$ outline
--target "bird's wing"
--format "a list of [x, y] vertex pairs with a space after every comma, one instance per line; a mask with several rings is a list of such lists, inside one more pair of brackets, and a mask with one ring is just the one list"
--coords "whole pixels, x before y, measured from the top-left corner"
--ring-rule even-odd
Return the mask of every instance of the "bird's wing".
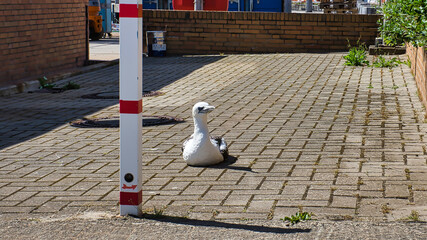
[[226, 142], [224, 138], [222, 137], [211, 137], [211, 142], [218, 147], [220, 151], [224, 158], [225, 159], [229, 158], [228, 157], [228, 147]]
[[193, 135], [192, 134], [189, 138], [184, 141], [182, 148], [181, 149], [183, 153], [184, 149], [188, 143], [189, 141], [193, 139]]

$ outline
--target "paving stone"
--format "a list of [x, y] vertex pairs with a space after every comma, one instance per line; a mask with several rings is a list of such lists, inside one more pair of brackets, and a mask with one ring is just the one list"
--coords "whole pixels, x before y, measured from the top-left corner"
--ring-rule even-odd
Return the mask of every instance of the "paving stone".
[[356, 208], [357, 200], [357, 198], [355, 197], [347, 197], [337, 196], [333, 196], [331, 205], [330, 205], [331, 207], [344, 208]]
[[32, 211], [32, 212], [37, 213], [54, 213], [58, 212], [67, 205], [70, 203], [68, 202], [62, 202], [51, 201], [44, 203], [44, 204]]
[[385, 185], [385, 196], [388, 197], [393, 197], [398, 198], [398, 197], [402, 198], [409, 197], [409, 190], [408, 186], [404, 185], [404, 183], [401, 184], [403, 185]]
[[238, 193], [235, 194], [231, 193], [225, 201], [224, 204], [224, 206], [243, 206], [243, 207], [247, 206], [250, 201], [253, 197], [251, 194], [245, 195]]
[[34, 196], [30, 198], [19, 204], [19, 206], [26, 207], [30, 207], [28, 206], [34, 207], [38, 207], [51, 200], [53, 198], [51, 197], [40, 197]]

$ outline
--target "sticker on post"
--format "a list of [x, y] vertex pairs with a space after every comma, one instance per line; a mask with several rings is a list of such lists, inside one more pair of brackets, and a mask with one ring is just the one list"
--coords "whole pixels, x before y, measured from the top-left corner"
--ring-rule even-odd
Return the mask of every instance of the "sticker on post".
[[155, 51], [166, 51], [166, 44], [153, 44], [152, 46], [152, 50]]
[[137, 185], [128, 186], [125, 184], [123, 184], [122, 189], [130, 189], [134, 190], [137, 186]]

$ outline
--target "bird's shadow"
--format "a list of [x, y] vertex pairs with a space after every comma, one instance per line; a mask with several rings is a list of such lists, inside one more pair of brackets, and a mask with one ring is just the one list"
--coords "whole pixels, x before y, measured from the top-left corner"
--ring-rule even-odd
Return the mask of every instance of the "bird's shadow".
[[253, 172], [252, 168], [248, 167], [236, 166], [232, 166], [232, 164], [236, 163], [238, 159], [239, 158], [229, 155], [228, 155], [224, 161], [218, 164], [207, 166], [204, 168], [222, 169], [227, 168], [225, 169], [229, 169], [241, 171], [246, 171], [254, 173], [258, 173], [254, 171]]

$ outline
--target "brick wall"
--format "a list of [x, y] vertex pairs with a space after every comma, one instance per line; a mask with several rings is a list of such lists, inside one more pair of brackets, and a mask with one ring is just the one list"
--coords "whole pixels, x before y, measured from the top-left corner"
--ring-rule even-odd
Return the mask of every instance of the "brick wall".
[[409, 44], [407, 44], [407, 49], [406, 47], [408, 57], [410, 58], [411, 64], [411, 69], [416, 81], [419, 93], [419, 96], [425, 107], [427, 108], [427, 85], [426, 87], [427, 81], [427, 51], [426, 49], [421, 47], [417, 48]]
[[224, 52], [225, 53], [263, 53], [286, 52], [314, 52], [347, 51], [347, 39], [355, 44], [358, 39], [369, 44], [373, 44], [377, 35], [377, 20], [381, 17], [377, 15], [355, 15], [333, 14], [300, 14], [248, 12], [204, 12], [182, 11], [144, 10], [144, 30], [167, 30], [167, 52], [173, 54], [199, 54]]
[[12, 84], [17, 84], [30, 77], [33, 79], [51, 72], [83, 65], [86, 58], [86, 8], [87, 0], [20, 0], [18, 1], [0, 1], [0, 86], [6, 86]]

